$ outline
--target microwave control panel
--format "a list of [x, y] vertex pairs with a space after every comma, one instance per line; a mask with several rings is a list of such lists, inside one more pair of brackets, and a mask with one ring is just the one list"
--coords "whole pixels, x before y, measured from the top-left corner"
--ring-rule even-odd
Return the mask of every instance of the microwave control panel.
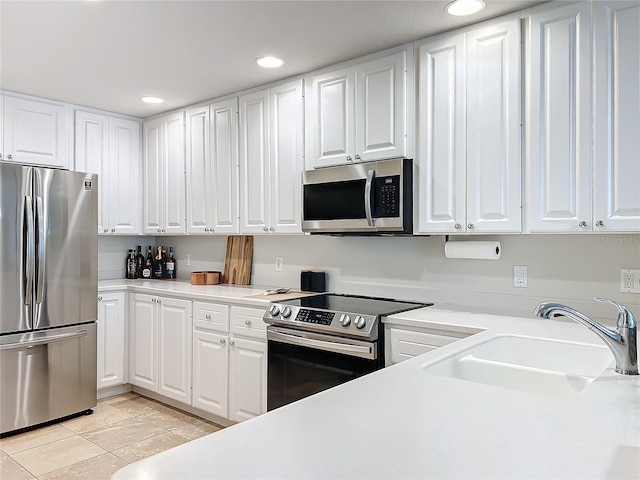
[[387, 217], [398, 217], [400, 214], [400, 175], [395, 176], [377, 177], [375, 180], [375, 189], [377, 194], [375, 199], [374, 208], [374, 217], [378, 218]]

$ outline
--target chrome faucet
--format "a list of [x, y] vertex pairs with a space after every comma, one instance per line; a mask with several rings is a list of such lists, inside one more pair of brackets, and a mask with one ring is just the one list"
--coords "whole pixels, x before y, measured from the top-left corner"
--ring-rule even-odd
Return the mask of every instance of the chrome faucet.
[[533, 314], [546, 319], [557, 316], [565, 316], [588, 327], [604, 341], [613, 353], [616, 363], [615, 371], [620, 374], [631, 375], [638, 375], [637, 322], [633, 314], [627, 307], [612, 300], [600, 298], [593, 298], [599, 302], [606, 302], [615, 306], [618, 310], [617, 329], [613, 330], [607, 328], [574, 309], [564, 305], [549, 302], [541, 303], [534, 309]]

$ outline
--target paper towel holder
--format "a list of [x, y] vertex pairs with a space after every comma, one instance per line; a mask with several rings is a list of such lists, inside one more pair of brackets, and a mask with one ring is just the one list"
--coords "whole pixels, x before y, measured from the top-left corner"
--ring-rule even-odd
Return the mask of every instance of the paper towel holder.
[[445, 240], [444, 244], [445, 250], [445, 256], [448, 258], [452, 258], [492, 260], [497, 260], [501, 258], [502, 249], [500, 241], [473, 241], [451, 242], [449, 240], [449, 235], [445, 235]]

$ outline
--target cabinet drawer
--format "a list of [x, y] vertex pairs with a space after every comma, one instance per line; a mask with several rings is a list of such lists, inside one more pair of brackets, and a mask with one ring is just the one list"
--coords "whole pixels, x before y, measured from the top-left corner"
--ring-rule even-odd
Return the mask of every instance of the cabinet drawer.
[[266, 339], [266, 325], [263, 320], [263, 317], [265, 310], [261, 309], [241, 307], [237, 307], [231, 306], [231, 312], [230, 329], [231, 333], [245, 337], [260, 339]]
[[390, 359], [392, 364], [398, 363], [451, 343], [461, 339], [463, 336], [442, 335], [394, 328], [389, 328], [387, 342], [389, 341], [391, 357]]
[[228, 333], [229, 329], [229, 307], [226, 305], [203, 302], [199, 302], [193, 301], [193, 326], [198, 329], [211, 331], [215, 331], [223, 333]]

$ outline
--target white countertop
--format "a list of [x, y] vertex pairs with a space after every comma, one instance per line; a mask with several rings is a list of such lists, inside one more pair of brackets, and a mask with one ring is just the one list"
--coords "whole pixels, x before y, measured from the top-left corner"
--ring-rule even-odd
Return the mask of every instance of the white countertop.
[[558, 339], [602, 345], [601, 341], [585, 327], [572, 323], [474, 313], [450, 306], [435, 306], [392, 316], [387, 322], [480, 332], [452, 344], [371, 374], [125, 467], [114, 475], [113, 479], [208, 478], [497, 478], [638, 478], [640, 474], [640, 376], [623, 376], [615, 374], [613, 364], [581, 393], [547, 395], [527, 393], [428, 374], [421, 367], [504, 333]]
[[262, 295], [266, 290], [278, 288], [267, 286], [220, 284], [216, 285], [193, 285], [189, 282], [178, 280], [138, 280], [117, 279], [113, 280], [102, 280], [98, 282], [98, 292], [124, 291], [124, 290], [136, 293], [143, 293], [155, 295], [165, 295], [173, 297], [213, 302], [230, 303], [237, 305], [253, 306], [265, 309], [269, 302], [298, 297], [304, 295], [315, 295], [309, 292], [292, 291], [283, 295]]

